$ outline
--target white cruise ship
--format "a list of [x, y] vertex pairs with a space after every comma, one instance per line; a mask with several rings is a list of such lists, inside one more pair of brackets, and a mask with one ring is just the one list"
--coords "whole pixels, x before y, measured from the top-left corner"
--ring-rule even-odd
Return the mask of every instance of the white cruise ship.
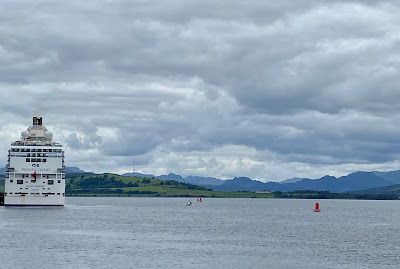
[[8, 152], [7, 173], [6, 171], [4, 206], [63, 206], [65, 201], [65, 177], [64, 152], [62, 149], [62, 145], [52, 141], [52, 133], [48, 131], [46, 127], [42, 125], [42, 117], [33, 117], [33, 125], [21, 133], [21, 139], [11, 144], [11, 148]]

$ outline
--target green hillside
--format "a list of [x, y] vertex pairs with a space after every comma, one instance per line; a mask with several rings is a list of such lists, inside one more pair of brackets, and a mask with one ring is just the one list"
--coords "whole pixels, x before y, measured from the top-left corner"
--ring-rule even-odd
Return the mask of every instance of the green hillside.
[[215, 192], [210, 189], [196, 185], [169, 180], [161, 180], [156, 178], [136, 177], [130, 177], [113, 174], [93, 174], [89, 175], [68, 176], [66, 179], [66, 196], [139, 196], [170, 197], [249, 197], [274, 198], [274, 194], [264, 193], [242, 192]]

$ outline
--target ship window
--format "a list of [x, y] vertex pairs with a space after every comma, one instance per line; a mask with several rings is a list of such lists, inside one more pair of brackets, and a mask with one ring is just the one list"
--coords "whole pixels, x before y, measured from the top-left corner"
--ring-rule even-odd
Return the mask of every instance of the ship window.
[[37, 152], [42, 152], [42, 149], [38, 149]]
[[48, 180], [48, 185], [53, 185], [54, 184], [54, 180]]
[[23, 180], [17, 180], [17, 184], [23, 184]]
[[60, 195], [60, 193], [57, 193], [57, 195]]
[[31, 180], [31, 183], [35, 183], [37, 181], [35, 180]]
[[58, 180], [58, 183], [61, 183], [61, 180]]
[[10, 183], [14, 182], [12, 181], [14, 180], [10, 179]]
[[32, 149], [31, 152], [36, 152], [36, 149]]
[[46, 162], [46, 159], [43, 159], [42, 162]]
[[26, 158], [26, 162], [30, 162], [30, 158]]

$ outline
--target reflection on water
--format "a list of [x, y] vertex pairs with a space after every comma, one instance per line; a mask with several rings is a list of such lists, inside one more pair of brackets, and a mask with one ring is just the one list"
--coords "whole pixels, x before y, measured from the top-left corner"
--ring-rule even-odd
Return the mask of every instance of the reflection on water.
[[[400, 201], [306, 200], [260, 199], [203, 199], [202, 203], [194, 201], [192, 206], [186, 206], [187, 198], [102, 198], [98, 197], [86, 198], [67, 197], [65, 207], [18, 208], [0, 207], [1, 259], [0, 268], [53, 268], [57, 266], [64, 268], [232, 268], [367, 268], [399, 268], [400, 258]], [[313, 212], [315, 202], [319, 202], [322, 213]]]

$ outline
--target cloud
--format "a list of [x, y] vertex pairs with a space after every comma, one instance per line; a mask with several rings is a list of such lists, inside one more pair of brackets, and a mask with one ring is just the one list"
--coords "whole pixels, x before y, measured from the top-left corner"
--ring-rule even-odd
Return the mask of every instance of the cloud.
[[175, 0], [162, 3], [120, 0], [91, 3], [72, 1], [55, 4], [51, 2], [7, 1], [0, 8], [0, 55], [1, 89], [0, 110], [2, 114], [0, 136], [5, 142], [0, 148], [5, 155], [11, 141], [18, 139], [19, 133], [30, 125], [32, 116], [44, 116], [44, 124], [65, 147], [67, 165], [97, 172], [116, 172], [131, 171], [133, 159], [142, 172], [188, 174], [227, 178], [241, 175], [263, 180], [282, 180], [288, 177], [318, 177], [328, 173], [339, 175], [362, 169], [396, 169], [399, 149], [399, 76], [399, 8], [395, 1], [281, 1], [277, 2], [243, 1], [220, 2]]

